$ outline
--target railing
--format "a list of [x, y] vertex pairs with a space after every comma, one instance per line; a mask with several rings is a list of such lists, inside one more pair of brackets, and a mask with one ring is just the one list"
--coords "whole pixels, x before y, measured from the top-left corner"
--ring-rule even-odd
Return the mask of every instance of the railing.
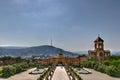
[[38, 79], [36, 80], [51, 80], [52, 77], [54, 73], [56, 67], [54, 66], [50, 66]]
[[66, 71], [69, 78], [69, 80], [75, 80], [75, 77], [74, 77], [72, 72], [68, 66], [65, 66]]
[[54, 67], [56, 66], [52, 67], [46, 76], [44, 80], [51, 80], [54, 73], [56, 67]]
[[72, 67], [68, 66], [65, 66], [67, 74], [68, 75], [70, 80], [82, 80], [78, 73], [75, 72]]

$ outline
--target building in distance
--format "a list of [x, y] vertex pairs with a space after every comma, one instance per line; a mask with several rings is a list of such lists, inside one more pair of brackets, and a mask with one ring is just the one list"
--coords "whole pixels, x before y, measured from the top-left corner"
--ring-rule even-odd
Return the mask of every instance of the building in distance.
[[110, 51], [108, 50], [104, 50], [104, 40], [98, 36], [98, 37], [94, 42], [94, 50], [88, 50], [88, 54], [90, 59], [93, 59], [97, 61], [101, 62], [106, 59], [108, 59], [110, 55]]

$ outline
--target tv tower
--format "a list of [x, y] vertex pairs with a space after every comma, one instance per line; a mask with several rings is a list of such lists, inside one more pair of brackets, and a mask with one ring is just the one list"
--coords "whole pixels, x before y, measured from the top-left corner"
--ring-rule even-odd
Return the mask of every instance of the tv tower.
[[52, 39], [51, 37], [51, 46], [53, 46]]

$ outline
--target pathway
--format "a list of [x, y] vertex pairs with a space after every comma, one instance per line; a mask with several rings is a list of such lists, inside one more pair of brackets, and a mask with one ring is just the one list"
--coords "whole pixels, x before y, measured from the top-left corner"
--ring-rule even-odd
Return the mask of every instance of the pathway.
[[88, 70], [92, 72], [92, 74], [80, 74], [80, 77], [84, 80], [120, 80], [120, 78], [118, 78], [112, 77], [103, 73], [96, 71], [92, 69], [88, 69], [87, 67]]
[[53, 75], [52, 80], [69, 80], [69, 78], [66, 72], [64, 67], [62, 66], [57, 66]]
[[39, 74], [29, 74], [30, 71], [35, 70], [35, 68], [31, 69], [30, 69], [24, 72], [17, 74], [6, 79], [0, 78], [0, 80], [37, 80], [37, 78], [41, 75]]

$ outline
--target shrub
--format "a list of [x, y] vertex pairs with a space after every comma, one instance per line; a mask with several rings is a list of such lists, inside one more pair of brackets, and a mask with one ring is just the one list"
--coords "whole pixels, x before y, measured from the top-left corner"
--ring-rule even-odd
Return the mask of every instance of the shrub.
[[93, 69], [97, 70], [97, 69], [99, 65], [99, 63], [96, 63], [93, 68]]
[[16, 73], [19, 73], [25, 70], [23, 69], [21, 64], [14, 64], [16, 65], [12, 65], [16, 68]]
[[48, 69], [48, 70], [43, 73], [37, 80], [44, 80], [45, 76], [50, 72], [51, 68], [50, 66]]
[[110, 66], [108, 66], [105, 71], [106, 73], [107, 74], [111, 76], [120, 77], [120, 71], [116, 66], [112, 65]]
[[16, 68], [12, 66], [7, 66], [3, 67], [2, 73], [4, 74], [1, 76], [6, 77], [10, 77], [10, 76], [15, 74], [16, 72]]
[[109, 66], [111, 64], [109, 60], [105, 60], [104, 62], [103, 60], [103, 64]]
[[105, 73], [106, 67], [106, 65], [100, 64], [97, 69], [97, 71], [101, 71], [99, 72]]
[[24, 69], [22, 70], [25, 70], [29, 68], [30, 67], [29, 64], [28, 65], [25, 61], [24, 63], [20, 63], [22, 68]]
[[112, 60], [111, 62], [111, 66], [112, 65], [118, 66], [120, 64], [120, 60]]
[[25, 62], [21, 63], [19, 63], [8, 66], [4, 66], [2, 70], [2, 77], [10, 77], [10, 76], [21, 72], [26, 70], [27, 69], [32, 67], [29, 65], [33, 65], [31, 64], [29, 64]]
[[105, 73], [111, 76], [118, 77], [120, 77], [120, 60], [116, 60], [108, 61], [110, 60], [105, 60], [103, 63], [103, 64], [93, 61], [89, 61], [81, 63], [81, 65], [88, 68], [92, 68], [100, 72]]
[[119, 63], [118, 68], [120, 71], [120, 65]]

